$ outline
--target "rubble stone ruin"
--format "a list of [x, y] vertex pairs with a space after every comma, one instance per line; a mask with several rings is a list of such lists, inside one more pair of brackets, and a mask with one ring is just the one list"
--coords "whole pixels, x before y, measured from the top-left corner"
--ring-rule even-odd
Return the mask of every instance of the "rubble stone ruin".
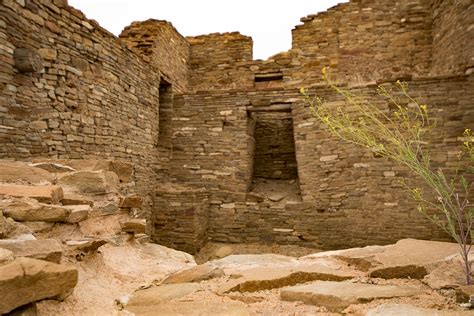
[[385, 159], [333, 137], [313, 119], [299, 94], [299, 88], [303, 86], [332, 102], [343, 105], [342, 100], [321, 81], [321, 67], [330, 66], [333, 75], [353, 89], [373, 97], [375, 85], [402, 80], [407, 82], [413, 95], [427, 103], [437, 122], [432, 141], [432, 158], [436, 165], [448, 169], [455, 165], [463, 129], [474, 127], [474, 7], [470, 0], [352, 0], [320, 13], [304, 17], [292, 31], [292, 48], [263, 61], [252, 58], [252, 39], [237, 32], [184, 37], [168, 22], [155, 19], [131, 23], [117, 38], [62, 0], [3, 0], [0, 9], [0, 158], [32, 162], [84, 161], [107, 161], [107, 167], [88, 170], [111, 170], [116, 172], [124, 195], [142, 197], [144, 202], [123, 206], [138, 218], [147, 220], [147, 231], [156, 243], [194, 253], [210, 240], [229, 243], [277, 243], [329, 249], [391, 243], [403, 238], [450, 240], [444, 233], [419, 214], [400, 182], [408, 174], [406, 170]]

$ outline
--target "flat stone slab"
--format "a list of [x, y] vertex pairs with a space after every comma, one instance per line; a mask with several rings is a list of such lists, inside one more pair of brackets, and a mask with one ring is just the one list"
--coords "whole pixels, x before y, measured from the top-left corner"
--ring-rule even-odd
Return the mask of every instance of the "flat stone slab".
[[42, 260], [21, 257], [10, 263], [0, 266], [0, 315], [9, 312], [16, 308], [32, 302], [48, 298], [53, 298], [65, 295], [73, 289], [77, 283], [78, 279], [78, 272], [75, 267], [56, 264]]
[[4, 239], [0, 240], [0, 248], [8, 250], [12, 252], [15, 257], [26, 257], [44, 260], [56, 263], [60, 263], [62, 255], [62, 250], [61, 245], [56, 239], [32, 240]]
[[74, 205], [64, 206], [65, 209], [70, 211], [66, 221], [69, 223], [77, 223], [83, 221], [87, 219], [91, 210], [91, 209], [90, 205], [86, 204], [82, 205]]
[[374, 259], [380, 263], [380, 265], [370, 269], [368, 274], [372, 277], [389, 279], [394, 278], [409, 278], [421, 279], [440, 262], [453, 255], [459, 253], [459, 246], [453, 243], [420, 240], [412, 239], [403, 239], [393, 245], [387, 246], [385, 251], [375, 255]]
[[16, 197], [23, 197], [32, 198], [40, 202], [50, 204], [58, 204], [62, 200], [63, 196], [63, 191], [61, 187], [56, 185], [50, 185], [32, 186], [24, 185], [4, 184], [0, 184], [0, 195], [6, 195]]
[[208, 262], [204, 264], [196, 266], [186, 270], [177, 272], [178, 273], [173, 274], [167, 278], [162, 282], [163, 284], [180, 283], [186, 283], [197, 282], [223, 276], [224, 274], [223, 270], [219, 268]]
[[326, 307], [330, 312], [340, 312], [350, 305], [367, 302], [376, 299], [411, 296], [423, 293], [420, 289], [409, 287], [404, 287], [392, 285], [378, 285], [358, 283], [322, 281], [318, 281], [308, 284], [290, 287], [281, 290], [281, 299], [287, 301], [301, 301], [308, 304]]
[[65, 191], [79, 194], [90, 195], [97, 195], [111, 193], [116, 193], [117, 191], [119, 180], [118, 176], [114, 172], [106, 171], [75, 171], [77, 172], [64, 173], [58, 180], [58, 184], [64, 187]]
[[140, 316], [170, 315], [177, 316], [201, 316], [205, 315], [220, 316], [247, 316], [251, 315], [244, 303], [235, 301], [213, 302], [204, 302], [196, 301], [194, 302], [169, 302], [151, 306], [134, 306], [126, 309]]
[[406, 304], [400, 304], [389, 303], [385, 304], [382, 304], [374, 308], [368, 310], [365, 316], [399, 316], [403, 315], [416, 316], [461, 316], [474, 315], [474, 311], [443, 311], [432, 309], [422, 308]]
[[4, 210], [4, 215], [18, 221], [29, 221], [34, 222], [38, 221], [49, 222], [63, 222], [67, 220], [72, 210], [62, 206], [40, 203], [36, 199], [24, 198], [20, 199], [12, 198], [0, 200], [0, 205]]
[[121, 228], [123, 232], [140, 234], [141, 233], [145, 233], [146, 227], [146, 219], [129, 219], [129, 220], [122, 222], [121, 223]]
[[241, 272], [241, 277], [235, 279], [231, 279], [220, 287], [218, 293], [225, 293], [237, 291], [242, 292], [254, 292], [304, 283], [317, 280], [332, 281], [341, 281], [350, 279], [362, 275], [356, 271], [344, 269], [333, 269], [327, 266], [319, 264], [312, 264], [314, 265], [303, 266], [272, 268], [261, 267], [245, 270]]
[[134, 292], [130, 298], [127, 304], [127, 308], [134, 306], [145, 306], [156, 305], [164, 301], [180, 298], [182, 297], [200, 290], [201, 288], [199, 284], [195, 283], [181, 283], [177, 284], [166, 284]]

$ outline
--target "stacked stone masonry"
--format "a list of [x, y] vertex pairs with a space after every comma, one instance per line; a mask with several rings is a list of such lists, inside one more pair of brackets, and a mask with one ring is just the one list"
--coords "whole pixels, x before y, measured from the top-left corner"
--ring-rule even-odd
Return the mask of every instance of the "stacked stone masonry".
[[[399, 181], [409, 174], [403, 168], [331, 136], [313, 119], [297, 91], [302, 85], [335, 104], [344, 105], [339, 97], [321, 83], [321, 67], [329, 66], [333, 75], [344, 85], [365, 94], [386, 109], [387, 104], [375, 98], [376, 83], [388, 84], [399, 79], [408, 81], [411, 93], [428, 104], [438, 123], [431, 143], [433, 163], [449, 171], [455, 168], [463, 129], [474, 127], [474, 11], [472, 0], [409, 0], [393, 1], [355, 0], [338, 5], [325, 12], [304, 17], [292, 32], [292, 48], [265, 60], [252, 60], [252, 38], [237, 33], [213, 34], [184, 38], [169, 22], [157, 20], [131, 23], [117, 38], [62, 0], [15, 1], [4, 0], [0, 8], [0, 157], [17, 160], [54, 159], [107, 159], [130, 162], [136, 168], [126, 192], [144, 196], [143, 217], [151, 220], [151, 232], [155, 241], [194, 253], [208, 241], [283, 243], [325, 248], [336, 248], [391, 243], [402, 238], [447, 239], [446, 235], [421, 216]], [[253, 192], [255, 178], [296, 185], [300, 191], [297, 199]]]

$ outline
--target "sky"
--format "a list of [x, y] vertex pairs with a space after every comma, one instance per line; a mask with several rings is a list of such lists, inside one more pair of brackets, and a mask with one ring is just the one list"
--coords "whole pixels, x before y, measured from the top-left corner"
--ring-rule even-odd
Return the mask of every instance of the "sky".
[[242, 34], [253, 37], [254, 47], [253, 55], [255, 59], [266, 59], [273, 55], [291, 48], [291, 31], [296, 25], [301, 24], [300, 18], [305, 16], [323, 11], [346, 0], [219, 0], [165, 0], [68, 0], [69, 4], [80, 10], [90, 19], [94, 19], [103, 27], [115, 35], [120, 34], [124, 27], [135, 21], [142, 21], [151, 18], [169, 21], [183, 36], [192, 36], [220, 32], [218, 33], [238, 31]]

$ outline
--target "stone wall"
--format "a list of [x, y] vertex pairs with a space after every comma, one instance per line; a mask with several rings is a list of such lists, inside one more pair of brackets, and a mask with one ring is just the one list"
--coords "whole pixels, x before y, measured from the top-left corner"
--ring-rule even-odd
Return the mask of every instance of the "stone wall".
[[297, 179], [297, 171], [293, 127], [293, 123], [291, 113], [287, 112], [261, 112], [256, 114], [256, 123], [254, 136], [255, 142], [254, 170], [253, 177], [273, 179]]
[[189, 66], [190, 52], [190, 44], [173, 26], [170, 22], [159, 20], [150, 19], [142, 22], [134, 22], [123, 30], [119, 36], [122, 41], [130, 48], [142, 56], [145, 60], [153, 65], [158, 69], [165, 80], [172, 85], [175, 92], [182, 92], [188, 89]]
[[466, 0], [432, 0], [432, 14], [433, 18], [432, 31], [433, 44], [432, 61], [432, 73], [436, 75], [458, 74], [471, 73], [474, 71], [474, 23], [473, 25], [474, 7], [472, 1]]
[[[0, 7], [1, 20], [0, 25], [0, 91], [0, 158], [27, 159], [39, 157], [84, 159], [89, 158], [105, 158], [126, 160], [134, 163], [136, 167], [135, 179], [136, 189], [145, 195], [155, 186], [155, 177], [153, 173], [157, 160], [159, 90], [160, 72], [123, 46], [116, 38], [93, 21], [86, 19], [81, 12], [67, 5], [66, 1], [15, 1], [5, 0]], [[44, 69], [31, 72], [20, 72], [15, 66], [14, 53], [19, 48], [27, 48], [31, 52], [41, 56]]]
[[249, 68], [253, 60], [252, 55], [253, 40], [250, 37], [242, 35], [237, 32], [220, 34], [218, 33], [187, 38], [191, 46], [191, 51], [190, 64], [191, 72], [189, 80], [193, 90], [226, 89], [245, 88], [253, 86], [253, 74]]
[[428, 0], [405, 0], [394, 2], [389, 0], [375, 1], [360, 0], [338, 5], [325, 12], [300, 19], [304, 24], [296, 26], [292, 32], [293, 36], [292, 51], [297, 54], [295, 62], [298, 66], [292, 76], [294, 80], [312, 81], [320, 79], [320, 69], [329, 65], [341, 80], [358, 81], [366, 81], [387, 78], [394, 78], [421, 75], [426, 74], [429, 69], [431, 46], [431, 19]]
[[[335, 138], [317, 124], [295, 90], [268, 89], [260, 91], [216, 91], [178, 96], [179, 100], [175, 120], [183, 125], [176, 126], [174, 136], [179, 152], [174, 152], [173, 172], [179, 173], [178, 180], [182, 183], [207, 186], [210, 197], [209, 237], [215, 241], [232, 242], [279, 242], [326, 248], [336, 248], [374, 244], [387, 244], [402, 238], [410, 237], [432, 239], [447, 239], [446, 235], [417, 212], [416, 207], [400, 181], [410, 175], [408, 171], [384, 158], [375, 157], [371, 152]], [[252, 141], [245, 128], [249, 120], [245, 112], [262, 104], [287, 104], [292, 102], [293, 125], [302, 201], [291, 201], [278, 205], [243, 189], [249, 176], [245, 150], [245, 139]], [[437, 126], [432, 138], [432, 159], [436, 165], [450, 171], [457, 165], [457, 156], [462, 140], [461, 136], [464, 129], [474, 122], [474, 105], [472, 101], [474, 90], [474, 78], [470, 76], [422, 79], [409, 82], [411, 94], [419, 97], [430, 106], [430, 112], [437, 120]], [[213, 122], [225, 122], [224, 115], [235, 115], [239, 118], [233, 127], [223, 130], [227, 136], [212, 134]], [[331, 102], [343, 104], [338, 96], [322, 86], [315, 86], [311, 91], [316, 92]], [[374, 97], [375, 85], [355, 89], [387, 108], [387, 104]], [[412, 183], [418, 186], [422, 183]]]

